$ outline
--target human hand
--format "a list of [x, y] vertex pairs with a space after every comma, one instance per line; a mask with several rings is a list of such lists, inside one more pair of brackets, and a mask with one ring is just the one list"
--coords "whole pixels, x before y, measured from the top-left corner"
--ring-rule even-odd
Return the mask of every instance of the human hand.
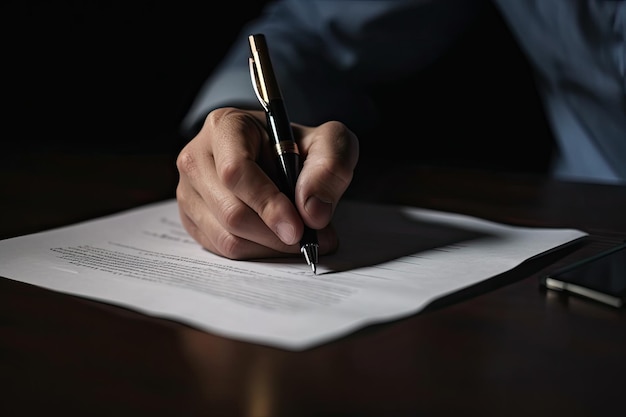
[[280, 192], [274, 181], [276, 156], [271, 152], [270, 143], [265, 128], [265, 114], [261, 111], [249, 111], [232, 108], [219, 108], [208, 115], [200, 132], [182, 149], [176, 161], [179, 177], [176, 195], [182, 224], [191, 236], [207, 250], [230, 259], [246, 259], [274, 257], [300, 253], [299, 241], [305, 224], [318, 231], [320, 254], [332, 252], [338, 247], [338, 238], [331, 224], [332, 217], [338, 202], [350, 184], [359, 154], [358, 138], [343, 124], [334, 120], [315, 127], [292, 124], [303, 165], [295, 190], [295, 206], [286, 195]]

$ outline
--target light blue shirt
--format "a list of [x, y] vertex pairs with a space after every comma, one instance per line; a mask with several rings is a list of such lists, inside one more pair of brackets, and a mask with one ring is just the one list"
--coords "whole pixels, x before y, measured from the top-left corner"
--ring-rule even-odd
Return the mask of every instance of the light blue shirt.
[[[287, 0], [270, 4], [263, 15], [245, 27], [225, 58], [206, 81], [183, 121], [182, 129], [188, 132], [214, 108], [232, 105], [257, 108], [258, 104], [252, 90], [249, 72], [247, 34], [264, 33], [270, 45], [275, 69], [293, 121], [306, 124], [317, 124], [330, 120], [340, 120], [356, 131], [365, 130], [377, 124], [378, 116], [370, 97], [358, 86], [401, 77], [428, 66], [453, 43], [480, 10], [480, 3], [469, 0]], [[626, 1], [596, 0], [493, 0], [534, 68], [538, 87], [550, 123], [558, 144], [558, 151], [553, 166], [554, 175], [563, 179], [626, 184]]]

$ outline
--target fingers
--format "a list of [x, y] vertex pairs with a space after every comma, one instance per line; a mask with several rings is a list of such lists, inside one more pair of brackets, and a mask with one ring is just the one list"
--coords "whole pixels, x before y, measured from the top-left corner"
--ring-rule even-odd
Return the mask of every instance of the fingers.
[[[219, 183], [223, 184], [225, 188], [258, 215], [269, 229], [287, 245], [296, 245], [303, 231], [303, 225], [300, 215], [288, 197], [281, 193], [274, 181], [270, 178], [259, 164], [259, 154], [268, 149], [267, 145], [263, 146], [268, 140], [258, 122], [250, 123], [240, 120], [231, 119], [227, 122], [233, 124], [226, 135], [217, 135], [214, 139], [214, 152], [215, 170]], [[243, 146], [233, 146], [233, 140], [237, 137], [249, 138]], [[231, 216], [226, 212], [224, 220], [236, 228], [235, 221], [228, 221]], [[273, 157], [264, 155], [265, 159]], [[236, 207], [232, 212], [237, 213]]]
[[[254, 135], [258, 135], [254, 128], [243, 136], [246, 140], [234, 140], [227, 144], [215, 138], [221, 136], [229, 136], [228, 128], [214, 126], [212, 129], [205, 129], [182, 150], [177, 159], [177, 165], [180, 175], [177, 193], [181, 221], [192, 237], [210, 251], [234, 259], [275, 256], [280, 253], [297, 252], [298, 248], [284, 243], [273, 233], [254, 210], [234, 194], [222, 180], [216, 169], [216, 158], [221, 158], [219, 154], [224, 154], [226, 166], [238, 166], [245, 170], [253, 170], [250, 176], [256, 180], [248, 186], [265, 188], [273, 186], [271, 180], [259, 181], [265, 175], [254, 164], [250, 165], [248, 159], [255, 157], [259, 141]], [[221, 120], [220, 113], [228, 120], [226, 112], [219, 112], [213, 116]], [[216, 120], [208, 117], [207, 124], [217, 124]], [[234, 139], [240, 137], [233, 134]]]
[[[236, 230], [229, 230], [222, 225], [217, 216], [209, 210], [198, 194], [192, 191], [189, 195], [181, 184], [177, 189], [177, 198], [179, 202], [179, 211], [182, 224], [192, 237], [205, 248], [214, 253], [233, 259], [247, 259], [279, 256], [294, 251], [289, 248], [283, 248], [283, 245], [260, 220], [257, 216], [246, 216], [245, 212], [235, 217], [239, 219], [236, 224], [242, 224], [242, 229], [247, 231], [240, 236], [236, 235]], [[251, 238], [258, 236], [259, 243], [245, 237], [246, 234], [250, 234]], [[274, 238], [272, 242], [263, 240], [267, 237]], [[271, 249], [275, 246], [281, 249]], [[245, 221], [252, 218], [252, 222]]]

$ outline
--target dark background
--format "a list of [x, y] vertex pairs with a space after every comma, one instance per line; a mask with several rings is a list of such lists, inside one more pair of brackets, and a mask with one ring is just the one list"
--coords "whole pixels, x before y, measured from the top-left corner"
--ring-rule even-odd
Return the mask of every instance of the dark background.
[[[86, 154], [170, 154], [173, 160], [188, 138], [181, 138], [179, 124], [203, 81], [223, 56], [243, 24], [259, 14], [266, 1], [227, 2], [217, 7], [211, 2], [175, 1], [55, 1], [4, 1], [0, 7], [3, 79], [2, 166], [4, 170], [20, 166], [22, 155], [55, 153]], [[544, 171], [551, 150], [552, 142], [526, 60], [496, 10], [487, 2], [484, 13], [448, 54], [413, 80], [392, 80], [389, 84], [379, 86], [377, 93], [387, 106], [387, 121], [380, 130], [361, 136], [361, 171], [373, 165], [375, 174], [381, 170], [381, 158], [394, 165], [397, 160], [439, 165], [454, 165], [512, 171]]]
[[243, 23], [260, 11], [263, 1], [234, 2], [216, 7], [214, 2], [190, 1], [27, 1], [4, 1], [0, 7], [2, 38], [4, 131], [3, 146], [14, 152], [28, 151], [99, 152], [127, 153], [174, 152], [181, 146], [178, 125], [200, 84], [223, 55]]
[[148, 203], [174, 197], [178, 176], [175, 166], [175, 158], [185, 142], [179, 133], [179, 125], [198, 88], [224, 54], [243, 23], [259, 12], [263, 2], [227, 3], [215, 8], [216, 2], [169, 1], [75, 1], [20, 0], [0, 2], [2, 106], [0, 153], [0, 239], [31, 233], [98, 217]]

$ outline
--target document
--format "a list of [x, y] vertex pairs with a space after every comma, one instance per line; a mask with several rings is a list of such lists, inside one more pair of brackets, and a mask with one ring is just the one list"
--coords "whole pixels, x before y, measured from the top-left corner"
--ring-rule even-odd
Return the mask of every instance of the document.
[[204, 249], [188, 235], [180, 223], [176, 201], [172, 199], [143, 206], [101, 218], [51, 230], [0, 241], [0, 276], [52, 290], [125, 307], [142, 313], [180, 322], [225, 337], [291, 350], [301, 350], [325, 343], [368, 325], [401, 318], [417, 313], [434, 300], [505, 272], [530, 258], [587, 235], [581, 230], [515, 227], [468, 216], [403, 206], [344, 201], [339, 204], [333, 222], [339, 234], [340, 246], [336, 254], [320, 256], [317, 276], [300, 256], [247, 261], [234, 261], [213, 254]]

